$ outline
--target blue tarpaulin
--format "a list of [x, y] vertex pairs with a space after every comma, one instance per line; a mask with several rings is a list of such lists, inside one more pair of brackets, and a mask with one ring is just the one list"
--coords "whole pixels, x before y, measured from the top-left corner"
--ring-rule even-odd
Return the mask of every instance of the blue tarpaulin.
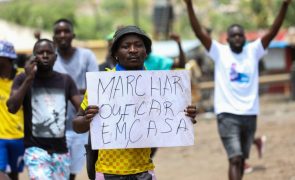
[[[171, 40], [167, 41], [153, 41], [152, 46], [152, 51], [155, 55], [156, 54], [172, 58], [180, 56], [179, 55], [179, 50], [176, 42]], [[182, 42], [181, 40], [182, 47], [184, 52], [186, 53], [199, 47], [200, 45], [200, 44], [199, 40], [183, 40]]]
[[269, 48], [284, 48], [288, 46], [288, 42], [282, 41], [271, 41], [270, 46], [269, 44]]

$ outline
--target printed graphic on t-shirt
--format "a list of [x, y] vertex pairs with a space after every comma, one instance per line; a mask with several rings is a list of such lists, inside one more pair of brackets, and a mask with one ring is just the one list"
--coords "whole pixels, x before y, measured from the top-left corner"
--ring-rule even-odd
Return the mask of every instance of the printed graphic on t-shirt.
[[237, 67], [235, 63], [233, 63], [230, 70], [230, 81], [234, 82], [243, 83], [248, 83], [249, 81], [249, 75], [245, 73], [238, 72]]
[[64, 137], [65, 125], [65, 120], [66, 106], [64, 90], [58, 89], [38, 88], [32, 89], [32, 132], [33, 136], [37, 137], [48, 138], [57, 138]]

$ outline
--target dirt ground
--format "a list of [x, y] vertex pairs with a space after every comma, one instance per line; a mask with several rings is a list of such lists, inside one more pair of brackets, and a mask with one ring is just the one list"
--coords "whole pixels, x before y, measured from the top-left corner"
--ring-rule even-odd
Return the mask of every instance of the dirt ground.
[[[257, 136], [266, 135], [267, 139], [265, 152], [262, 159], [258, 158], [254, 145], [251, 151], [251, 157], [248, 162], [254, 167], [254, 172], [245, 175], [245, 180], [295, 180], [295, 129], [295, 102], [289, 101], [289, 96], [279, 95], [263, 95], [261, 98], [261, 113], [258, 119]], [[158, 180], [176, 180], [180, 179], [187, 180], [226, 180], [228, 164], [225, 152], [218, 135], [215, 116], [211, 114], [200, 114], [198, 123], [195, 127], [195, 145], [190, 147], [164, 148], [159, 149], [154, 160], [156, 167], [155, 171]], [[85, 169], [77, 176], [77, 180], [83, 180], [87, 179], [86, 171]], [[25, 172], [20, 175], [20, 180], [27, 179], [27, 173]]]

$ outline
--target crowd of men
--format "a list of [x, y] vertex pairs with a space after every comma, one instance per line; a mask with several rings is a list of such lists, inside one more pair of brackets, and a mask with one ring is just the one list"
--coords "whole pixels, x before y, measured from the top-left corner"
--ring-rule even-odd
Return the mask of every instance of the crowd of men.
[[[171, 38], [177, 43], [180, 53], [178, 61], [153, 54], [151, 46], [153, 41], [140, 27], [127, 25], [119, 28], [109, 38], [108, 53], [104, 64], [99, 65], [94, 53], [89, 49], [72, 46], [72, 41], [75, 37], [74, 28], [72, 22], [63, 18], [56, 21], [53, 25], [53, 36], [52, 40], [40, 38], [40, 33], [32, 50], [32, 55], [27, 59], [23, 71], [16, 67], [17, 55], [13, 45], [9, 42], [0, 40], [0, 168], [0, 179], [8, 179], [17, 180], [20, 173], [26, 166], [30, 179], [67, 179], [74, 180], [85, 164], [85, 150], [84, 145], [88, 143], [90, 123], [99, 110], [98, 106], [88, 105], [86, 79], [86, 72], [108, 71], [151, 70], [169, 70], [185, 67], [186, 58], [181, 45], [180, 36], [172, 33]], [[257, 40], [247, 43], [243, 26], [234, 23], [227, 30], [227, 39], [228, 45], [224, 45], [212, 39], [209, 34], [205, 32], [194, 11], [192, 0], [183, 0], [186, 4], [188, 15], [193, 32], [203, 45], [214, 63], [215, 86], [214, 91], [214, 109], [217, 119], [218, 131], [228, 157], [229, 166], [228, 175], [229, 180], [241, 180], [245, 171], [245, 161], [249, 158], [251, 145], [257, 143], [260, 147], [263, 139], [255, 140], [256, 123], [259, 110], [258, 76], [259, 72], [258, 65], [260, 59], [264, 56], [269, 45], [278, 32], [284, 20], [288, 7], [292, 0], [282, 0], [281, 7], [272, 25], [267, 33]], [[101, 180], [128, 179], [148, 180], [156, 179], [152, 158], [155, 152], [155, 148], [123, 149], [99, 150], [97, 156], [93, 157], [94, 163], [94, 174], [88, 178]], [[195, 118], [197, 114], [196, 106], [191, 105], [184, 107], [186, 115], [190, 118], [192, 123], [196, 123]]]

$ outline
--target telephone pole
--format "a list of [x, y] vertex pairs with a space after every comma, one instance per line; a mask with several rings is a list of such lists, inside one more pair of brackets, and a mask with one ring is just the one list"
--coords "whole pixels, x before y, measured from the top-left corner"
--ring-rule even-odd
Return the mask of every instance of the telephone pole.
[[133, 11], [134, 25], [139, 26], [139, 9], [138, 0], [133, 0]]

